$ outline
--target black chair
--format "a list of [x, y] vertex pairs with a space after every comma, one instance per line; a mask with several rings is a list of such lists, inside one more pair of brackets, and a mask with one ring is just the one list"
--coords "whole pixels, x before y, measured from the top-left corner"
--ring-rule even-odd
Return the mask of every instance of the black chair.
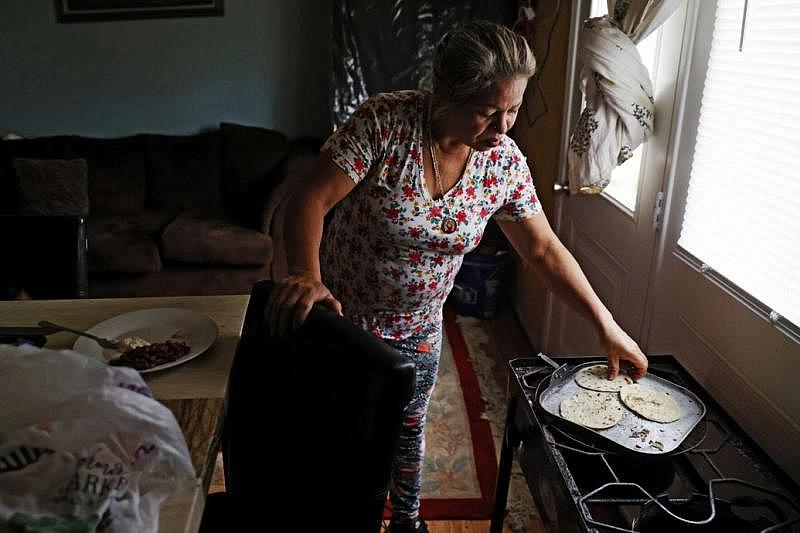
[[413, 362], [384, 343], [321, 306], [315, 307], [303, 327], [285, 340], [268, 336], [263, 311], [273, 283], [260, 281], [253, 289], [231, 374], [223, 446], [227, 494], [209, 497], [201, 531], [233, 531], [237, 524], [262, 525], [265, 532], [278, 522], [291, 524], [286, 531], [338, 531], [378, 533], [388, 490], [392, 458], [397, 445], [404, 411], [413, 394], [415, 375]]
[[76, 216], [1, 215], [0, 220], [0, 285], [0, 299], [12, 299], [22, 290], [34, 299], [67, 299], [88, 297], [87, 239], [85, 218]]

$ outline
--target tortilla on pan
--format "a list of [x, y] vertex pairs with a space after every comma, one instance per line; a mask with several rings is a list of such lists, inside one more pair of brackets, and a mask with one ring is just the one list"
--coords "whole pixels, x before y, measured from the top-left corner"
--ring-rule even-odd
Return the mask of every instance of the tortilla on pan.
[[574, 378], [577, 384], [583, 388], [596, 391], [611, 392], [617, 392], [624, 386], [633, 383], [633, 379], [621, 371], [614, 380], [607, 380], [608, 366], [604, 364], [598, 364], [583, 369], [576, 373]]
[[618, 399], [616, 394], [593, 391], [583, 391], [563, 400], [560, 405], [560, 412], [562, 417], [583, 426], [595, 429], [605, 429], [613, 426], [618, 423], [624, 414], [624, 410]]
[[665, 423], [673, 422], [681, 418], [682, 414], [680, 407], [674, 399], [668, 394], [640, 384], [633, 384], [624, 386], [620, 391], [620, 397], [625, 406], [644, 418], [658, 422]]

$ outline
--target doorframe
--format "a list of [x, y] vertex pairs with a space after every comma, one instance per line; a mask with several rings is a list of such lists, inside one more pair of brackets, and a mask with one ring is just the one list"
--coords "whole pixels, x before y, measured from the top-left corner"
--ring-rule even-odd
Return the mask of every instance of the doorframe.
[[[662, 278], [665, 258], [665, 254], [670, 253], [670, 243], [674, 237], [672, 229], [673, 225], [672, 218], [677, 215], [678, 208], [682, 214], [686, 198], [685, 190], [688, 185], [688, 176], [683, 180], [679, 179], [680, 146], [683, 138], [687, 133], [685, 125], [692, 69], [696, 66], [692, 64], [695, 49], [701, 5], [697, 0], [687, 0], [678, 63], [678, 76], [675, 87], [675, 94], [670, 122], [671, 126], [668, 136], [663, 173], [663, 190], [664, 194], [661, 229], [656, 237], [654, 254], [650, 271], [641, 336], [641, 348], [646, 352], [651, 340], [652, 322], [655, 315], [658, 296], [657, 286]], [[713, 0], [713, 4], [715, 10], [717, 2]], [[689, 133], [696, 133], [696, 128]]]
[[[556, 183], [562, 187], [564, 192], [556, 196], [554, 203], [553, 228], [556, 234], [560, 236], [563, 211], [564, 196], [569, 194], [567, 185], [568, 175], [567, 148], [568, 148], [573, 118], [580, 110], [581, 101], [578, 96], [576, 69], [577, 61], [578, 39], [583, 20], [588, 11], [584, 0], [573, 0], [571, 3], [570, 26], [566, 67], [566, 72], [571, 74], [566, 80], [564, 92], [564, 106], [562, 112], [562, 123], [567, 127], [562, 127], [560, 143], [561, 147], [559, 162], [559, 174]], [[545, 311], [541, 342], [542, 347], [549, 345], [555, 303], [552, 291], [546, 291]]]

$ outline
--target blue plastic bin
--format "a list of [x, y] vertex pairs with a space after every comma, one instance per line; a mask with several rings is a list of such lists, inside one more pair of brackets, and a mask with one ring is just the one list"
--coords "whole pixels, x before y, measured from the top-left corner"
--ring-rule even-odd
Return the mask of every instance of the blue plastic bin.
[[505, 285], [505, 280], [510, 262], [510, 254], [506, 250], [501, 250], [492, 255], [469, 254], [465, 256], [462, 266], [455, 279], [455, 283], [449, 298], [449, 303], [457, 314], [482, 318], [492, 318], [497, 312], [499, 298]]

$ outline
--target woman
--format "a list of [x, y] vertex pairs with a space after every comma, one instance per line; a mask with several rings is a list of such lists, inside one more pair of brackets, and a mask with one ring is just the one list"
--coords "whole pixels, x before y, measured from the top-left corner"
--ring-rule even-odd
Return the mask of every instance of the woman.
[[[326, 140], [307, 186], [293, 197], [287, 211], [295, 217], [287, 226], [287, 256], [290, 274], [274, 290], [265, 312], [272, 334], [283, 334], [301, 325], [315, 302], [322, 302], [415, 360], [417, 368], [416, 392], [407, 410], [392, 477], [393, 533], [428, 531], [418, 512], [424, 444], [423, 433], [428, 402], [435, 382], [441, 344], [442, 305], [450, 290], [465, 253], [477, 246], [486, 223], [492, 215], [521, 257], [532, 266], [547, 285], [595, 324], [610, 366], [610, 379], [616, 376], [621, 358], [634, 363], [634, 378], [645, 374], [648, 362], [634, 341], [620, 329], [590, 286], [574, 259], [553, 233], [538, 202], [524, 155], [506, 134], [514, 124], [528, 80], [534, 74], [535, 60], [525, 40], [506, 28], [478, 20], [448, 34], [438, 45], [434, 60], [432, 93], [405, 91], [376, 95], [360, 106], [347, 123]], [[336, 209], [323, 233], [323, 220], [335, 205]]]

